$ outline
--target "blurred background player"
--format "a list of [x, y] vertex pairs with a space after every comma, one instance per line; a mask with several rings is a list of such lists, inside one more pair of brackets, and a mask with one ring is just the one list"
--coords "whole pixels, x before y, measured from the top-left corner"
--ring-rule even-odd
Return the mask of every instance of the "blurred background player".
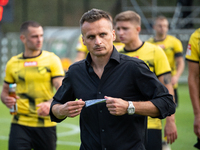
[[[171, 71], [169, 63], [165, 54], [161, 48], [157, 46], [150, 43], [141, 41], [139, 34], [141, 30], [141, 19], [139, 15], [133, 11], [127, 11], [120, 13], [116, 16], [114, 20], [116, 25], [116, 33], [118, 36], [121, 42], [125, 44], [125, 46], [123, 49], [119, 50], [119, 52], [132, 57], [136, 57], [146, 62], [152, 72], [154, 72], [160, 81], [162, 83], [166, 86], [169, 91], [169, 93], [173, 95], [174, 94], [173, 89], [173, 87], [171, 83]], [[148, 142], [146, 146], [146, 150], [161, 150], [162, 148], [162, 126], [161, 121], [162, 120], [149, 117], [148, 118]], [[165, 126], [165, 134], [168, 138], [168, 143], [172, 143], [176, 140], [177, 136], [177, 131], [175, 123], [175, 116], [173, 115], [169, 117], [167, 117], [167, 122]]]
[[163, 16], [160, 16], [155, 19], [155, 20], [153, 28], [155, 31], [155, 36], [149, 39], [148, 41], [161, 47], [164, 51], [167, 56], [171, 68], [172, 78], [172, 83], [174, 90], [175, 101], [177, 106], [178, 106], [178, 90], [177, 92], [178, 85], [178, 81], [181, 75], [184, 70], [184, 61], [182, 51], [183, 53], [183, 49], [181, 41], [175, 37], [170, 35], [167, 35], [169, 27], [169, 24], [167, 18]]
[[194, 116], [194, 132], [198, 138], [198, 142], [194, 145], [196, 148], [200, 149], [200, 96], [199, 98], [200, 92], [199, 77], [200, 77], [199, 73], [200, 63], [200, 28], [199, 28], [192, 34], [189, 41], [187, 50], [186, 55], [186, 59], [188, 63], [188, 81], [190, 96], [193, 108]]
[[[17, 103], [18, 109], [17, 114], [13, 116], [10, 132], [9, 139], [9, 150], [14, 150], [25, 149], [29, 150], [33, 149], [38, 150], [55, 150], [57, 137], [56, 136], [56, 123], [51, 121], [49, 115], [49, 111], [52, 98], [54, 94], [53, 89], [53, 85], [57, 90], [60, 86], [64, 75], [64, 73], [60, 59], [53, 53], [41, 50], [43, 43], [43, 30], [42, 26], [38, 23], [33, 21], [27, 21], [22, 24], [20, 30], [20, 38], [24, 46], [24, 52], [13, 57], [7, 62], [6, 69], [6, 73], [4, 81], [1, 95], [1, 99], [4, 104], [10, 109], [15, 103]], [[19, 96], [17, 100], [14, 98], [9, 96], [9, 84], [16, 83], [17, 85], [16, 93]]]

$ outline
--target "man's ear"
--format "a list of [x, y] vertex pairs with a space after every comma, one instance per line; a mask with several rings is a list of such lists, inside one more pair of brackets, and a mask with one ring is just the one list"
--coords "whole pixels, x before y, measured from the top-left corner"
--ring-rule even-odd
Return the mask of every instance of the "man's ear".
[[20, 40], [24, 43], [26, 39], [25, 36], [26, 35], [21, 34], [20, 36]]
[[141, 31], [141, 27], [139, 26], [137, 26], [136, 29], [139, 33]]
[[116, 39], [116, 37], [115, 30], [112, 31], [113, 37], [113, 41], [117, 40]]
[[82, 36], [82, 41], [85, 46], [85, 43], [83, 35]]

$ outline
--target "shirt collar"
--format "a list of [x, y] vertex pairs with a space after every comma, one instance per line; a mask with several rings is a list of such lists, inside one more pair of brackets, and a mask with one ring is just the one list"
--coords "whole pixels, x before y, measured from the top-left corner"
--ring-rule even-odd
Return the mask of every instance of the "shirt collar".
[[[109, 62], [110, 60], [114, 60], [119, 63], [120, 63], [120, 54], [113, 45], [113, 49]], [[91, 64], [92, 60], [90, 53], [90, 51], [87, 55], [86, 60], [86, 64], [89, 65]]]

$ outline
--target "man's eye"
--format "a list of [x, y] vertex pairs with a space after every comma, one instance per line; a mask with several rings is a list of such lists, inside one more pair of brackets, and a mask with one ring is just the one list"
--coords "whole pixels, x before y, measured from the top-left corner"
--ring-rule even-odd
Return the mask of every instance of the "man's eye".
[[127, 30], [129, 28], [123, 28], [123, 30]]
[[107, 34], [103, 33], [101, 35], [102, 37], [106, 35]]
[[94, 39], [94, 36], [89, 36], [88, 39]]

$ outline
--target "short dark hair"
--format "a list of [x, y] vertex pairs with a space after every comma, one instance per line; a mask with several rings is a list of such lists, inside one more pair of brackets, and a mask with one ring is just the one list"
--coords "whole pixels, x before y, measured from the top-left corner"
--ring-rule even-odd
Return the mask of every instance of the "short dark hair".
[[20, 33], [26, 32], [27, 31], [29, 26], [34, 27], [40, 27], [41, 25], [41, 24], [35, 21], [27, 21], [23, 23], [22, 24], [20, 28]]
[[92, 9], [88, 11], [89, 12], [84, 13], [80, 20], [80, 25], [82, 26], [85, 21], [88, 22], [94, 22], [103, 18], [104, 18], [111, 22], [112, 24], [112, 20], [109, 14], [106, 12], [102, 10], [98, 9]]

